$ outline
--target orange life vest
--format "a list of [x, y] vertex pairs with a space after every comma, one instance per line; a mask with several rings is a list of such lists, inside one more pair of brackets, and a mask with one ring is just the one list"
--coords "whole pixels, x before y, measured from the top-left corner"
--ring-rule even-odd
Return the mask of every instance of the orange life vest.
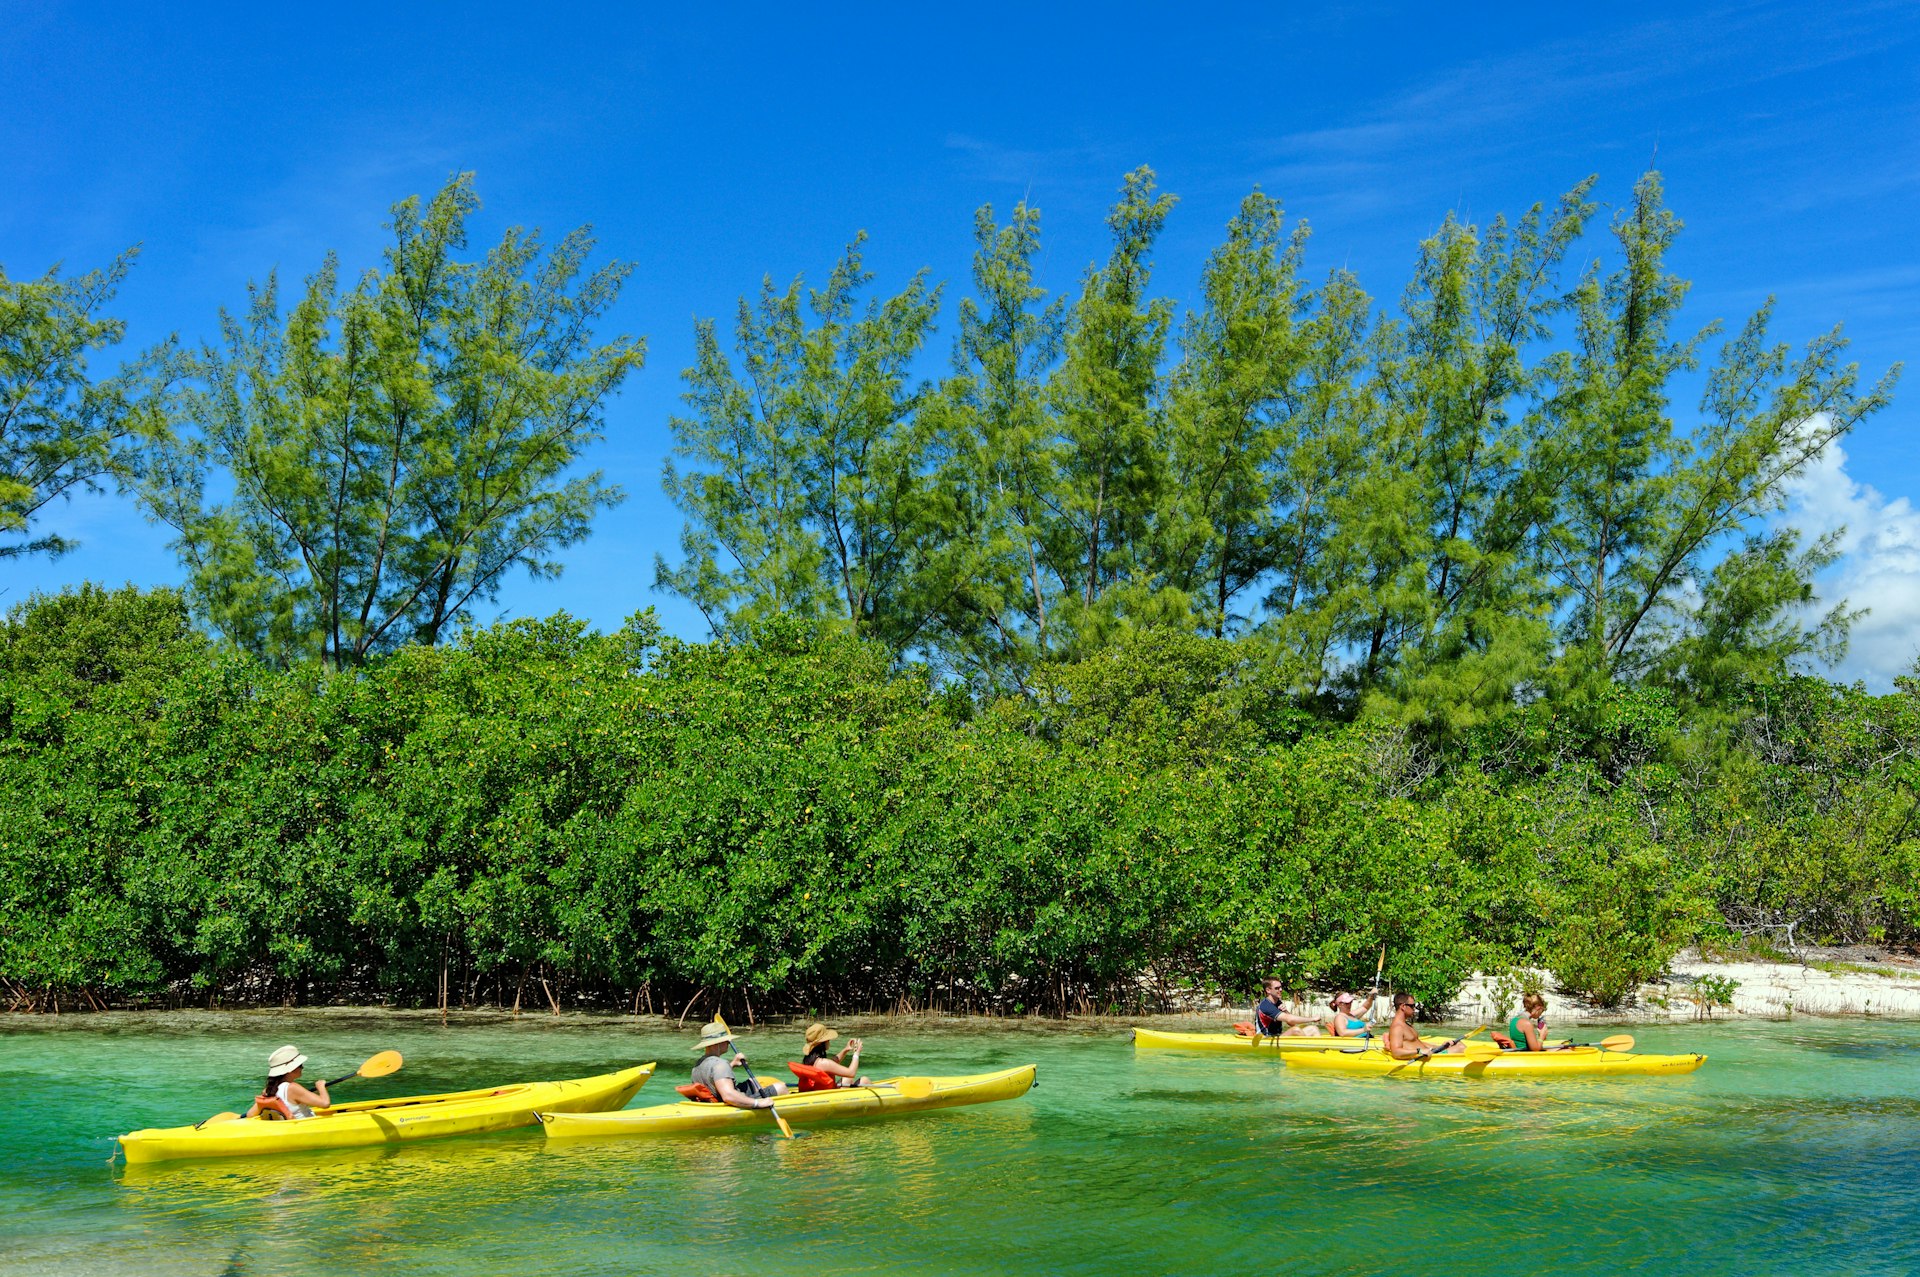
[[289, 1106], [277, 1096], [264, 1094], [256, 1097], [255, 1104], [257, 1108], [256, 1118], [270, 1121], [293, 1120], [294, 1116]]
[[718, 1102], [717, 1098], [705, 1084], [690, 1083], [677, 1085], [676, 1089], [680, 1094], [688, 1099], [698, 1102]]
[[798, 1091], [809, 1092], [836, 1089], [838, 1081], [835, 1076], [813, 1065], [790, 1061], [788, 1066], [798, 1079]]

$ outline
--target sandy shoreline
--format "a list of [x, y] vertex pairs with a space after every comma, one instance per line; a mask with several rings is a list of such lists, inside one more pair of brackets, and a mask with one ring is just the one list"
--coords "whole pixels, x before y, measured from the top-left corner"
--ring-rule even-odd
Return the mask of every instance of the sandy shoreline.
[[[1664, 981], [1643, 986], [1628, 1005], [1604, 1009], [1552, 991], [1553, 979], [1544, 971], [1535, 973], [1560, 1017], [1600, 1023], [1681, 1023], [1705, 1019], [1789, 1019], [1797, 1016], [1920, 1019], [1920, 963], [1881, 956], [1878, 961], [1862, 961], [1855, 957], [1827, 957], [1809, 953], [1803, 962], [1708, 959], [1689, 949], [1676, 956]], [[1499, 1011], [1492, 980], [1476, 976], [1452, 1000], [1449, 1019], [1485, 1019]], [[1699, 982], [1710, 978], [1734, 982], [1730, 1005], [1702, 1010]]]

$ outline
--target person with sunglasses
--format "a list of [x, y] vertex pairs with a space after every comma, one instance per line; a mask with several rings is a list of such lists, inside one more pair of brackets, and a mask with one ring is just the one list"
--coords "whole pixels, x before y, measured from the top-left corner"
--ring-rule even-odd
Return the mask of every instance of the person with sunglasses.
[[1457, 1040], [1438, 1050], [1425, 1046], [1412, 1021], [1419, 1008], [1413, 996], [1406, 993], [1398, 993], [1393, 997], [1394, 1015], [1385, 1035], [1383, 1045], [1387, 1053], [1397, 1060], [1414, 1060], [1427, 1055], [1443, 1053], [1463, 1053], [1463, 1043]]
[[1318, 1021], [1310, 1017], [1294, 1014], [1283, 1009], [1281, 1003], [1287, 996], [1284, 984], [1278, 977], [1268, 977], [1264, 983], [1264, 996], [1255, 1008], [1255, 1028], [1259, 1036], [1318, 1036], [1321, 1032]]

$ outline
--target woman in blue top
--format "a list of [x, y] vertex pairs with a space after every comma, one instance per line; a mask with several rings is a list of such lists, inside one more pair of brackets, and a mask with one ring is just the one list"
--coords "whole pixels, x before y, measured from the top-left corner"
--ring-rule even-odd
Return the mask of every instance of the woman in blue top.
[[1356, 1004], [1353, 994], [1345, 991], [1336, 991], [1332, 996], [1329, 1003], [1332, 1013], [1326, 1022], [1327, 1032], [1340, 1037], [1371, 1037], [1368, 1018], [1375, 998], [1370, 993], [1363, 1003]]

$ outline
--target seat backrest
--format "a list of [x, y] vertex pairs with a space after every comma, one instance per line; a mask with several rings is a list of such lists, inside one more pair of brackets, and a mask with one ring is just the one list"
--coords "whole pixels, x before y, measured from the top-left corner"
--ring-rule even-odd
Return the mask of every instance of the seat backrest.
[[797, 1078], [799, 1091], [804, 1092], [836, 1089], [837, 1083], [834, 1076], [816, 1067], [799, 1062], [789, 1061], [788, 1066]]

